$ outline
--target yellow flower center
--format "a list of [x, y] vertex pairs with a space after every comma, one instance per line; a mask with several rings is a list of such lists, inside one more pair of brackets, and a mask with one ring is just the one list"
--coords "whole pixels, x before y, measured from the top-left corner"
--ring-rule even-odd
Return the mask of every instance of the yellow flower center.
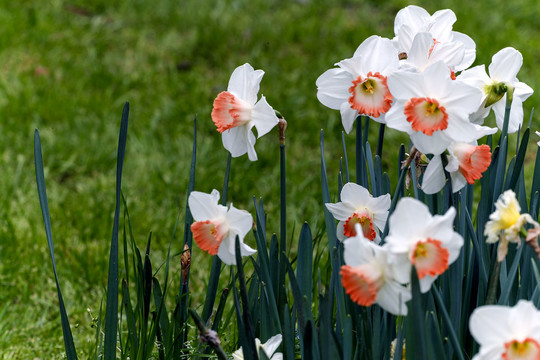
[[500, 210], [500, 224], [503, 229], [506, 229], [514, 225], [518, 220], [520, 216], [520, 211], [516, 208], [515, 204], [511, 203], [509, 206], [504, 208]]

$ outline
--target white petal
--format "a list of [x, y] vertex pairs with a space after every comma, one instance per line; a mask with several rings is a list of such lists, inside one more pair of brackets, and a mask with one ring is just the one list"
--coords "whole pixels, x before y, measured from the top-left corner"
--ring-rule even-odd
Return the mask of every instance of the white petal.
[[248, 157], [250, 161], [256, 161], [257, 159], [257, 155], [255, 151], [254, 144], [255, 146], [256, 139], [252, 131], [248, 129], [247, 138], [247, 149]]
[[342, 201], [352, 205], [356, 208], [362, 206], [366, 206], [371, 196], [369, 190], [358, 184], [349, 182], [342, 187], [341, 194], [341, 199]]
[[411, 125], [406, 119], [404, 115], [404, 101], [399, 101], [394, 103], [390, 110], [386, 114], [385, 120], [388, 127], [395, 129], [399, 131], [405, 132], [409, 134], [413, 132]]
[[509, 308], [504, 306], [490, 305], [492, 306], [483, 306], [474, 310], [470, 317], [469, 323], [469, 327], [471, 334], [480, 345], [492, 343], [499, 343], [503, 344], [512, 338], [507, 325], [508, 324]]
[[274, 109], [268, 104], [265, 97], [261, 95], [261, 98], [255, 105], [252, 110], [252, 118], [253, 124], [257, 130], [257, 137], [259, 138], [269, 132], [272, 128], [278, 124], [279, 120], [275, 113]]
[[251, 214], [247, 211], [238, 209], [231, 205], [226, 215], [226, 220], [231, 230], [239, 234], [239, 235], [242, 240], [251, 229], [253, 225], [253, 219]]
[[479, 88], [467, 84], [467, 83], [450, 80], [448, 91], [445, 95], [443, 101], [448, 112], [454, 112], [460, 114], [462, 118], [468, 118], [468, 115], [476, 111], [482, 103], [484, 94]]
[[282, 334], [278, 334], [273, 336], [264, 344], [262, 346], [266, 354], [270, 357], [271, 357], [278, 348], [282, 341]]
[[460, 64], [455, 67], [454, 71], [461, 71], [470, 67], [474, 63], [476, 56], [476, 45], [474, 41], [468, 35], [458, 32], [452, 31], [453, 40], [463, 43], [465, 49], [463, 58]]
[[407, 62], [415, 66], [415, 67], [423, 69], [427, 65], [430, 55], [430, 49], [433, 45], [434, 42], [431, 34], [427, 32], [421, 32], [415, 36], [409, 52], [407, 55]]
[[485, 65], [479, 65], [472, 68], [463, 71], [457, 78], [457, 80], [462, 81], [479, 89], [482, 89], [485, 85], [490, 83], [491, 81], [485, 70]]
[[407, 240], [417, 237], [421, 232], [419, 225], [430, 221], [432, 216], [425, 204], [413, 198], [407, 197], [400, 199], [393, 213], [389, 219], [389, 233], [386, 239], [387, 243], [393, 243], [402, 242], [402, 238]]
[[434, 194], [440, 191], [444, 186], [446, 181], [443, 167], [442, 162], [440, 155], [435, 155], [430, 161], [426, 169], [423, 178], [422, 185], [422, 190], [427, 194]]
[[367, 75], [362, 72], [362, 64], [363, 58], [361, 57], [352, 57], [354, 58], [345, 59], [341, 61], [336, 64], [338, 66], [345, 71], [346, 71], [351, 74], [353, 80], [357, 78], [359, 76], [363, 76]]
[[235, 250], [235, 238], [230, 236], [226, 236], [223, 240], [219, 247], [217, 255], [221, 260], [224, 263], [228, 265], [236, 265]]
[[398, 11], [394, 23], [394, 31], [397, 36], [397, 34], [399, 29], [405, 24], [413, 26], [416, 28], [420, 28], [425, 22], [429, 21], [431, 17], [429, 13], [424, 9], [418, 6], [410, 5]]
[[460, 64], [462, 63], [464, 57], [465, 51], [464, 45], [462, 43], [453, 41], [455, 42], [450, 42], [440, 43], [435, 45], [430, 57], [430, 61], [434, 63], [438, 61], [443, 61], [449, 68], [454, 69]]
[[425, 293], [430, 290], [431, 286], [436, 279], [437, 279], [438, 275], [434, 276], [427, 275], [420, 279], [419, 278], [420, 291], [421, 293]]
[[[434, 215], [431, 220], [426, 224], [424, 228], [423, 233], [426, 238], [431, 237], [438, 240], [442, 242], [444, 247], [453, 240], [460, 242], [460, 240], [453, 237], [454, 233], [453, 228], [453, 223], [456, 215], [456, 211], [454, 207], [450, 207], [444, 215]], [[463, 239], [461, 239], [461, 244], [463, 243]]]
[[340, 110], [341, 115], [342, 119], [342, 122], [344, 129], [347, 134], [352, 130], [353, 126], [358, 115], [358, 111], [354, 109], [353, 110], [348, 102], [345, 102], [341, 105]]
[[257, 100], [257, 95], [259, 91], [259, 85], [265, 72], [261, 70], [254, 70], [250, 64], [247, 63], [235, 69], [229, 81], [228, 90], [247, 102], [251, 105], [254, 105]]
[[376, 302], [378, 304], [384, 309], [389, 312], [395, 315], [407, 315], [407, 307], [405, 303], [411, 299], [412, 297], [410, 289], [398, 284], [397, 282], [387, 280], [385, 284], [379, 291], [377, 295]]
[[350, 216], [354, 213], [355, 209], [349, 205], [345, 203], [341, 202], [337, 203], [327, 203], [325, 204], [326, 208], [330, 211], [336, 220], [343, 221], [347, 220]]
[[438, 155], [444, 152], [451, 142], [449, 137], [445, 135], [445, 131], [438, 131], [434, 132], [431, 136], [426, 135], [421, 132], [416, 131], [409, 135], [411, 139], [416, 148], [421, 152], [425, 154], [431, 154]]
[[376, 249], [382, 251], [378, 245], [373, 244], [368, 240], [364, 238], [362, 233], [358, 232], [356, 236], [351, 238], [348, 238], [343, 241], [344, 247], [344, 251], [343, 255], [345, 264], [352, 266], [356, 266], [367, 263], [375, 258], [375, 253]]
[[421, 84], [423, 83], [422, 74], [413, 73], [411, 72], [399, 71], [392, 74], [388, 76], [387, 83], [389, 89], [391, 93], [395, 99], [402, 100], [406, 101], [414, 97], [423, 97], [424, 93], [421, 88]]
[[330, 109], [339, 110], [344, 102], [348, 102], [348, 99], [351, 95], [348, 90], [352, 85], [353, 77], [350, 73], [340, 68], [335, 68], [328, 70], [319, 77], [316, 82], [317, 88], [317, 97], [322, 104]]
[[218, 204], [219, 199], [220, 195], [218, 191], [214, 189], [211, 194], [208, 194], [196, 191], [192, 191], [188, 199], [188, 203], [190, 211], [195, 221], [202, 221], [212, 219], [220, 216], [220, 212]]
[[362, 61], [360, 65], [361, 74], [366, 74], [369, 72], [379, 72], [385, 75], [399, 66], [399, 61], [398, 52], [393, 43], [390, 39], [380, 37], [380, 36], [373, 35], [365, 40], [356, 50], [353, 57], [361, 57]]
[[508, 47], [501, 50], [492, 57], [492, 62], [489, 66], [489, 73], [491, 78], [497, 81], [502, 81], [512, 83], [516, 77], [521, 67], [523, 62], [523, 58], [520, 52], [513, 48]]
[[452, 184], [452, 189], [453, 193], [460, 191], [466, 184], [467, 186], [467, 181], [463, 175], [458, 171], [450, 173]]
[[436, 12], [432, 15], [431, 20], [432, 25], [428, 28], [430, 32], [437, 41], [444, 42], [451, 41], [452, 34], [451, 30], [454, 23], [456, 22], [457, 18], [455, 14], [452, 10], [448, 9], [444, 9]]
[[232, 157], [236, 157], [240, 156], [244, 154], [248, 151], [248, 131], [250, 132], [247, 126], [238, 126], [225, 131], [222, 134], [222, 142], [224, 147], [231, 153]]

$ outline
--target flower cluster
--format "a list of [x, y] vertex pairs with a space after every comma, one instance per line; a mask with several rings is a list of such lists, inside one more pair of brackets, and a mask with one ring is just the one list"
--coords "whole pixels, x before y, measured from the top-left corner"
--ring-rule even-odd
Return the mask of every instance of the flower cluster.
[[480, 178], [491, 162], [491, 152], [487, 145], [478, 145], [477, 141], [486, 135], [496, 133], [496, 128], [480, 126], [493, 108], [498, 128], [503, 129], [504, 113], [507, 102], [512, 103], [507, 132], [516, 132], [523, 122], [522, 102], [532, 94], [533, 89], [518, 80], [516, 76], [523, 62], [521, 54], [513, 48], [505, 48], [494, 55], [487, 75], [484, 64], [469, 69], [476, 57], [476, 47], [474, 41], [466, 35], [452, 30], [456, 17], [452, 10], [441, 10], [431, 15], [419, 6], [408, 6], [398, 12], [394, 24], [395, 37], [391, 39], [374, 36], [368, 38], [357, 48], [352, 57], [336, 63], [337, 67], [324, 72], [317, 80], [318, 98], [323, 105], [340, 111], [345, 132], [349, 133], [358, 115], [365, 115], [396, 130], [406, 132], [417, 149], [423, 153], [432, 155], [422, 183], [423, 192], [430, 194], [440, 191], [446, 182], [445, 170], [450, 175], [453, 192], [460, 191], [467, 183], [471, 184]]
[[[380, 229], [384, 228], [390, 201], [389, 196], [371, 197], [367, 189], [355, 184], [346, 184], [341, 193], [342, 202], [335, 204], [325, 204], [339, 221], [337, 232], [338, 238], [344, 242], [344, 257], [345, 265], [341, 269], [342, 284], [353, 301], [363, 306], [369, 306], [376, 303], [386, 310], [394, 314], [407, 315], [406, 302], [411, 299], [411, 290], [407, 285], [410, 281], [412, 265], [416, 268], [422, 292], [427, 292], [436, 278], [447, 270], [450, 264], [456, 260], [463, 244], [463, 238], [453, 230], [453, 223], [456, 213], [455, 208], [450, 208], [446, 214], [432, 216], [426, 205], [412, 198], [401, 199], [389, 220], [389, 233], [385, 239], [386, 243], [382, 247], [373, 242], [379, 235], [373, 224]], [[348, 230], [355, 225], [354, 233]]]

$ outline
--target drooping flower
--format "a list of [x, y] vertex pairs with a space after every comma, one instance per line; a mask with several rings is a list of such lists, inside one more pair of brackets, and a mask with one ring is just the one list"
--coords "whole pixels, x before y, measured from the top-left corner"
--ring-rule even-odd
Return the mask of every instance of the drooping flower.
[[490, 215], [490, 219], [485, 226], [484, 235], [487, 236], [486, 242], [490, 243], [494, 243], [500, 240], [498, 248], [498, 261], [502, 261], [507, 254], [509, 242], [520, 244], [521, 240], [520, 233], [523, 226], [527, 223], [533, 224], [536, 228], [540, 226], [528, 213], [520, 214], [521, 209], [515, 194], [512, 190], [508, 190], [501, 194], [495, 204], [496, 210]]
[[340, 241], [344, 241], [347, 237], [352, 237], [356, 235], [356, 224], [360, 225], [364, 236], [371, 241], [380, 242], [379, 230], [384, 229], [388, 215], [391, 200], [389, 193], [378, 197], [373, 197], [367, 189], [355, 183], [348, 183], [343, 186], [340, 194], [341, 202], [335, 203], [325, 203], [326, 207], [339, 222], [337, 226], [337, 236]]
[[249, 212], [235, 208], [232, 204], [228, 208], [218, 203], [220, 195], [217, 190], [213, 190], [211, 194], [208, 194], [196, 191], [191, 192], [188, 201], [189, 208], [195, 221], [191, 226], [191, 230], [195, 241], [200, 248], [212, 255], [217, 255], [225, 264], [232, 265], [236, 264], [235, 253], [235, 241], [237, 235], [240, 240], [240, 250], [242, 256], [248, 256], [257, 252], [242, 241], [252, 227], [253, 219]]
[[316, 84], [318, 89], [317, 97], [322, 104], [334, 110], [340, 110], [344, 129], [349, 134], [358, 115], [366, 115], [378, 122], [385, 123], [385, 114], [392, 105], [393, 98], [387, 86], [387, 76], [399, 67], [398, 54], [391, 40], [377, 36], [371, 36], [362, 43], [355, 52], [352, 58], [341, 61], [335, 65], [340, 67], [328, 70], [317, 79]]
[[495, 305], [483, 306], [474, 310], [469, 321], [469, 326], [471, 334], [480, 346], [480, 350], [473, 358], [473, 360], [536, 360], [540, 359], [540, 313], [530, 301], [521, 300], [513, 307]]
[[412, 298], [410, 289], [400, 284], [396, 279], [396, 275], [393, 267], [388, 264], [387, 257], [388, 256], [386, 248], [378, 246], [365, 238], [359, 230], [356, 236], [349, 238], [344, 241], [344, 261], [346, 265], [342, 266], [340, 273], [345, 290], [352, 300], [358, 304], [364, 306], [370, 306], [376, 303], [384, 309], [389, 312], [396, 315], [407, 315], [407, 310], [406, 302]]
[[413, 143], [421, 152], [437, 155], [441, 153], [453, 142], [470, 142], [476, 140], [476, 127], [468, 120], [469, 114], [477, 110], [482, 97], [482, 92], [473, 87], [463, 83], [451, 80], [448, 68], [444, 63], [440, 61], [429, 66], [421, 73], [415, 73], [403, 71], [395, 72], [388, 77], [388, 86], [395, 99], [394, 105], [386, 115], [387, 126], [409, 133]]
[[[260, 340], [257, 337], [255, 340], [257, 352], [258, 354], [261, 348], [262, 348], [266, 355], [272, 360], [283, 360], [283, 353], [275, 353], [282, 341], [282, 334], [277, 334], [279, 335], [272, 336], [266, 343], [262, 344]], [[243, 360], [244, 358], [242, 347], [241, 347], [232, 354], [233, 360]]]
[[452, 31], [453, 24], [457, 19], [455, 13], [449, 9], [440, 10], [431, 15], [424, 9], [417, 6], [411, 5], [400, 10], [396, 16], [394, 24], [395, 42], [402, 59], [408, 57], [411, 51], [415, 37], [418, 33], [428, 32], [435, 43], [444, 46], [449, 43], [453, 43], [462, 49], [460, 56], [459, 61], [453, 64], [453, 71], [460, 71], [466, 69], [474, 62], [476, 55], [476, 46], [473, 40], [468, 36], [460, 32]]
[[[422, 183], [422, 188], [425, 193], [432, 194], [439, 192], [444, 186], [446, 179], [444, 172], [445, 169], [450, 175], [452, 183], [452, 191], [456, 192], [462, 189], [467, 183], [472, 184], [477, 180], [480, 179], [491, 163], [491, 154], [489, 146], [485, 145], [479, 145], [475, 141], [470, 143], [457, 142], [451, 143], [448, 148], [447, 165], [443, 168], [441, 155], [434, 155], [430, 161], [425, 171]], [[475, 124], [477, 131], [477, 138], [496, 132], [496, 128], [481, 127]]]
[[220, 93], [214, 101], [211, 117], [222, 137], [223, 146], [236, 158], [246, 153], [251, 161], [258, 160], [254, 147], [256, 139], [252, 131], [253, 126], [257, 131], [257, 138], [267, 133], [278, 123], [278, 119], [273, 109], [267, 102], [263, 95], [257, 102], [260, 82], [265, 72], [261, 70], [255, 70], [247, 63], [235, 69], [229, 81], [228, 90]]
[[492, 57], [492, 61], [489, 67], [489, 77], [483, 64], [462, 72], [458, 79], [482, 90], [483, 94], [481, 105], [471, 116], [471, 121], [478, 123], [482, 123], [484, 118], [488, 116], [490, 109], [494, 110], [497, 125], [499, 129], [503, 128], [506, 104], [506, 100], [509, 90], [513, 92], [508, 128], [508, 133], [513, 133], [517, 131], [523, 122], [523, 110], [522, 103], [533, 93], [533, 89], [524, 83], [520, 82], [516, 77], [523, 63], [523, 57], [519, 51], [510, 47], [501, 50]]
[[462, 237], [457, 232], [453, 231], [453, 222], [457, 211], [452, 207], [443, 215], [432, 216], [425, 204], [413, 198], [402, 198], [398, 203], [394, 212], [389, 219], [389, 232], [385, 240], [388, 250], [391, 255], [390, 261], [396, 268], [397, 280], [404, 284], [410, 281], [411, 268], [413, 264], [416, 268], [422, 292], [427, 292], [436, 278], [447, 270], [450, 264], [456, 260], [464, 241]]

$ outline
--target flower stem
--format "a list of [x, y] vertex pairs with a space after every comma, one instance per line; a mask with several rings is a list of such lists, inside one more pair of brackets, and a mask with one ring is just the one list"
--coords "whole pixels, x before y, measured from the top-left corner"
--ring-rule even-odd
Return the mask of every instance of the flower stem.
[[496, 295], [499, 276], [500, 271], [501, 263], [500, 261], [497, 261], [490, 280], [490, 284], [488, 289], [488, 293], [486, 303], [486, 305], [491, 305], [496, 303]]

